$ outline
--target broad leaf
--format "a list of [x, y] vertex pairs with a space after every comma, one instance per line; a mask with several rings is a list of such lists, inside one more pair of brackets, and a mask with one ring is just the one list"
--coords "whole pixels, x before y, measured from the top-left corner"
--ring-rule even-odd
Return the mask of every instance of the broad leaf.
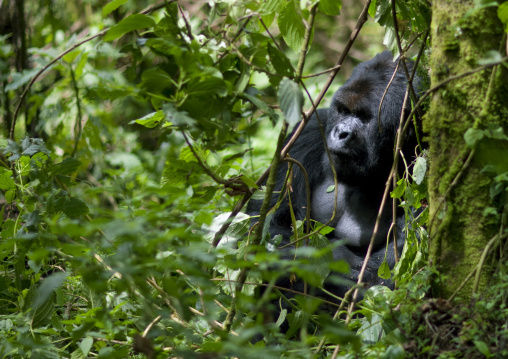
[[117, 24], [111, 27], [104, 37], [104, 41], [111, 41], [116, 39], [129, 32], [134, 30], [152, 27], [156, 25], [155, 21], [150, 17], [146, 15], [139, 14], [135, 14], [129, 16], [121, 21]]
[[299, 122], [301, 118], [301, 112], [304, 100], [303, 95], [300, 89], [296, 83], [292, 81], [285, 77], [281, 82], [279, 87], [278, 94], [279, 101], [281, 109], [287, 122], [292, 126]]

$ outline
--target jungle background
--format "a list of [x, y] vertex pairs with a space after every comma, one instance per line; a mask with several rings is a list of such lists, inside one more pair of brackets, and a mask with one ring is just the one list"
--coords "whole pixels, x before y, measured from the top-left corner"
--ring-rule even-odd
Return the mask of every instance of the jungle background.
[[[499, 358], [508, 357], [508, 276], [506, 264], [508, 157], [508, 81], [506, 75], [508, 3], [502, 1], [382, 0], [361, 2], [350, 0], [185, 1], [83, 0], [0, 0], [0, 212], [2, 220], [0, 238], [0, 355], [4, 358], [170, 357], [183, 358], [314, 358]], [[386, 49], [418, 62], [422, 74], [429, 74], [428, 90], [418, 103], [424, 115], [416, 159], [401, 178], [390, 178], [390, 199], [407, 210], [407, 245], [394, 270], [381, 269], [379, 275], [397, 282], [395, 291], [382, 286], [369, 289], [355, 307], [350, 295], [328, 315], [316, 315], [320, 300], [304, 294], [290, 301], [292, 309], [274, 318], [264, 310], [267, 298], [259, 295], [259, 286], [273, 286], [278, 274], [270, 269], [281, 260], [268, 239], [255, 247], [249, 241], [250, 219], [240, 211], [250, 196], [261, 199], [266, 195], [262, 183], [276, 151], [277, 138], [285, 122], [292, 128], [317, 107], [326, 107], [336, 89], [348, 78], [355, 65]], [[347, 271], [343, 264], [330, 261], [330, 244], [303, 248], [308, 258], [286, 265], [310, 284], [319, 287], [330, 271]], [[277, 327], [286, 318], [291, 328], [282, 334]], [[326, 230], [312, 234], [322, 242]], [[413, 219], [411, 208], [421, 209]]]

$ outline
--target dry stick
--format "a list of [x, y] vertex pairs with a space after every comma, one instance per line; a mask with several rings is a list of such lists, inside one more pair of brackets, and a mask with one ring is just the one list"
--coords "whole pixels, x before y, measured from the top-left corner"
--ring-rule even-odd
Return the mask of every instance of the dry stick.
[[402, 57], [399, 57], [397, 64], [391, 78], [390, 79], [385, 89], [380, 102], [378, 109], [378, 119], [377, 117], [379, 130], [380, 132], [382, 131], [381, 122], [381, 111], [384, 100], [391, 85], [397, 73]]
[[[16, 123], [20, 110], [21, 106], [29, 91], [32, 86], [39, 77], [43, 73], [50, 67], [60, 59], [81, 45], [104, 35], [108, 32], [110, 28], [107, 28], [92, 36], [86, 38], [80, 41], [68, 49], [63, 52], [39, 70], [34, 76], [28, 84], [22, 94], [19, 101], [14, 114], [13, 119], [11, 126], [9, 135], [9, 139], [14, 140], [14, 132]], [[141, 14], [148, 14], [159, 9], [177, 0], [170, 0], [160, 4], [155, 5], [139, 13]]]
[[310, 212], [311, 201], [310, 194], [310, 185], [307, 171], [306, 170], [302, 164], [298, 161], [292, 158], [288, 157], [287, 157], [282, 160], [288, 162], [298, 165], [298, 166], [301, 170], [303, 174], [305, 183], [306, 191], [307, 208], [306, 209], [306, 220], [307, 224], [306, 229], [306, 234], [310, 233], [309, 232]]
[[[413, 103], [417, 103], [417, 97], [411, 82], [410, 81], [411, 76], [410, 75], [406, 64], [402, 47], [399, 35], [398, 24], [396, 16], [396, 5], [395, 0], [391, 0], [392, 14], [393, 18], [395, 35], [396, 41], [402, 62], [407, 81], [408, 81], [410, 90], [410, 96]], [[420, 118], [424, 115], [419, 107], [415, 110], [418, 112], [418, 115]]]
[[333, 71], [337, 69], [340, 69], [341, 65], [337, 65], [330, 68], [321, 72], [316, 73], [314, 74], [303, 76], [300, 78], [304, 79], [321, 76], [321, 75], [326, 74]]
[[82, 118], [82, 114], [81, 103], [79, 97], [79, 89], [77, 83], [76, 76], [75, 78], [75, 73], [72, 67], [72, 64], [70, 64], [70, 68], [71, 78], [76, 99], [77, 115], [75, 127], [74, 132], [75, 137], [75, 141], [74, 148], [72, 153], [72, 157], [74, 157], [77, 151], [78, 146], [81, 135], [82, 129], [82, 123], [81, 125]]
[[180, 4], [178, 2], [177, 4], [178, 8], [186, 26], [187, 34], [191, 40], [194, 40], [191, 27]]
[[306, 29], [304, 38], [304, 42], [300, 50], [299, 58], [297, 66], [296, 73], [295, 82], [299, 83], [303, 72], [303, 69], [308, 48], [311, 36], [311, 31], [314, 23], [316, 11], [318, 4], [317, 2], [311, 9], [309, 17], [308, 23], [305, 23]]

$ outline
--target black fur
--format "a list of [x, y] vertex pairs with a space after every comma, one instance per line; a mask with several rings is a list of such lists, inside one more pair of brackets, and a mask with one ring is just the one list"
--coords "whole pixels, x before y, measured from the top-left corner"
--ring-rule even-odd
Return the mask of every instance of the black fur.
[[[370, 241], [388, 175], [393, 162], [393, 151], [407, 84], [401, 65], [384, 99], [381, 112], [381, 131], [378, 122], [378, 110], [381, 99], [396, 67], [390, 52], [386, 51], [356, 67], [351, 77], [334, 95], [330, 108], [317, 110], [289, 152], [290, 156], [302, 163], [308, 173], [311, 192], [311, 218], [323, 223], [330, 219], [334, 205], [334, 192], [327, 193], [327, 188], [334, 183], [330, 162], [326, 153], [318, 120], [322, 123], [324, 133], [338, 177], [338, 195], [336, 216], [329, 225], [336, 229], [328, 235], [330, 241], [343, 240], [347, 242], [333, 251], [334, 260], [342, 259], [349, 263], [351, 271], [346, 277], [356, 282]], [[387, 283], [376, 274], [385, 254], [386, 240], [392, 219], [392, 202], [390, 197], [385, 206], [373, 250], [363, 281], [370, 286]], [[286, 197], [275, 213], [270, 223], [270, 233], [272, 237], [279, 234], [283, 236], [282, 245], [287, 244], [292, 234], [289, 201]], [[293, 174], [291, 199], [296, 219], [304, 220], [307, 206], [305, 184], [302, 173], [297, 166], [293, 166]], [[398, 254], [402, 251], [405, 238], [404, 231], [404, 213], [398, 209], [396, 225]], [[416, 142], [413, 130], [406, 136], [404, 150], [406, 159], [411, 162]], [[277, 186], [279, 192], [283, 186], [288, 166], [283, 162], [278, 169]], [[290, 283], [288, 275], [277, 284], [297, 290], [303, 290], [302, 282]], [[341, 297], [349, 287], [326, 283], [325, 287]], [[252, 215], [259, 214], [261, 201], [251, 201], [247, 212]], [[386, 258], [391, 268], [394, 264], [393, 239]], [[274, 195], [271, 206], [275, 205], [278, 195]], [[288, 250], [282, 258], [292, 258]], [[414, 86], [418, 88], [418, 77]], [[407, 105], [406, 115], [410, 109]]]

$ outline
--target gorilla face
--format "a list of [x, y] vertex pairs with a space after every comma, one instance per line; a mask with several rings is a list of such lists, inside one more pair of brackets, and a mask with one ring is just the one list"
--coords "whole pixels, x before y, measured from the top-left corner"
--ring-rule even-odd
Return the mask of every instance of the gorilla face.
[[[384, 52], [369, 62], [363, 63], [356, 67], [351, 77], [335, 94], [327, 114], [327, 121], [325, 125], [326, 139], [339, 180], [349, 183], [361, 183], [369, 181], [374, 177], [387, 175], [390, 168], [394, 143], [403, 103], [405, 88], [405, 77], [399, 70], [386, 94], [381, 111], [381, 124], [378, 124], [379, 104], [396, 66], [389, 52]], [[326, 153], [323, 159], [328, 167], [328, 157]]]

